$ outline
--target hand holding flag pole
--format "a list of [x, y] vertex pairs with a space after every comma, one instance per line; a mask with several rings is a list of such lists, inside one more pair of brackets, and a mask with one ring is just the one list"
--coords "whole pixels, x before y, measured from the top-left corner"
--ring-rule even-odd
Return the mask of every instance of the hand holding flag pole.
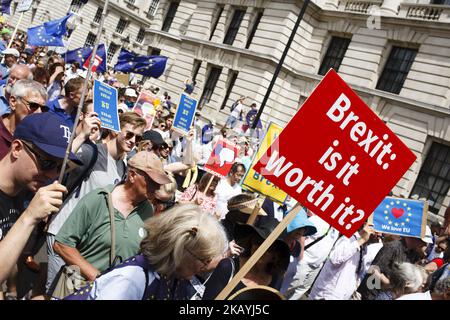
[[[81, 111], [83, 105], [87, 94], [88, 84], [91, 76], [92, 70], [93, 65], [96, 59], [90, 59], [89, 66], [86, 77], [83, 87], [82, 94], [79, 105], [78, 106], [73, 128], [71, 134], [63, 162], [58, 181], [59, 183], [63, 183], [62, 182], [67, 165], [69, 155], [71, 151], [73, 141], [75, 137], [76, 128], [78, 125], [79, 120]], [[105, 0], [101, 19], [99, 25], [96, 39], [92, 53], [92, 57], [96, 56], [98, 46], [100, 41], [101, 33], [104, 23], [108, 6], [109, 0]]]

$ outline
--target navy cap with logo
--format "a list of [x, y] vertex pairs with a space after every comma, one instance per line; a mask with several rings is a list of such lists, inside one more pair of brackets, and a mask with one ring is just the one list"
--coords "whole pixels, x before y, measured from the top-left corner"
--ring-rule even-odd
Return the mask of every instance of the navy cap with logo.
[[[13, 138], [30, 142], [44, 152], [56, 158], [63, 159], [65, 155], [71, 133], [69, 127], [63, 122], [61, 118], [52, 113], [46, 112], [44, 113], [34, 113], [27, 116], [19, 123], [15, 130]], [[70, 151], [69, 159], [75, 163], [80, 165], [83, 163]]]

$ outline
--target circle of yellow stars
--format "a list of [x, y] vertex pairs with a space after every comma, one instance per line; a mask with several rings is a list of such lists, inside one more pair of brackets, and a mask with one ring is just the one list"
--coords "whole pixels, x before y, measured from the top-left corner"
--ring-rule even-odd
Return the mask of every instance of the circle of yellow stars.
[[407, 215], [407, 218], [404, 220], [409, 223], [412, 216], [411, 209], [407, 204], [406, 202], [403, 202], [403, 205], [400, 200], [394, 200], [385, 206], [384, 215], [385, 213], [385, 220], [389, 220], [387, 221], [389, 225], [393, 225], [397, 227], [401, 226], [405, 226], [405, 222], [397, 223], [399, 222], [394, 222], [391, 220], [389, 215], [391, 210], [394, 206], [396, 207], [401, 206], [405, 207]]

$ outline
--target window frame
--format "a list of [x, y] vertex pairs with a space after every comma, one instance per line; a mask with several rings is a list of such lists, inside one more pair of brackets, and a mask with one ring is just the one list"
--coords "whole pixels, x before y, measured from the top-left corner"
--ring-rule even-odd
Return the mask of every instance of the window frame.
[[222, 71], [222, 67], [215, 65], [211, 65], [209, 68], [208, 76], [205, 83], [201, 97], [199, 101], [199, 109], [201, 110], [204, 106], [206, 104], [210, 102], [218, 81], [221, 75]]
[[[392, 44], [380, 75], [377, 82], [376, 89], [379, 90], [395, 94], [399, 94], [401, 91], [409, 73], [414, 62], [418, 52], [418, 48], [416, 47]], [[405, 52], [409, 51], [410, 55], [409, 60], [402, 59], [400, 63], [398, 63], [399, 58], [396, 50], [402, 50]], [[401, 67], [406, 60], [406, 66], [405, 70], [402, 70]], [[407, 56], [403, 53], [403, 57]], [[400, 68], [397, 67], [400, 65]]]
[[163, 22], [161, 30], [167, 32], [169, 32], [174, 19], [178, 10], [178, 9], [180, 2], [178, 1], [171, 1], [169, 6], [165, 17]]
[[[425, 156], [413, 187], [411, 188], [410, 196], [417, 194], [420, 198], [424, 197], [429, 200], [429, 211], [435, 214], [439, 212], [441, 207], [444, 206], [444, 202], [450, 188], [450, 145], [436, 141], [432, 141], [426, 156]], [[442, 182], [439, 190], [435, 190], [433, 189], [436, 185], [438, 181]], [[440, 162], [440, 166], [437, 170], [435, 166], [437, 162]], [[435, 198], [433, 194], [438, 194]], [[429, 188], [427, 184], [432, 185]], [[438, 201], [442, 198], [441, 202]], [[447, 170], [445, 175], [445, 169]]]
[[[338, 35], [332, 35], [329, 41], [327, 49], [324, 55], [320, 66], [317, 74], [324, 76], [328, 72], [330, 68], [332, 68], [337, 72], [338, 72], [349, 46], [351, 42], [351, 37], [342, 36]], [[340, 43], [337, 42], [340, 41]]]
[[[233, 15], [229, 24], [227, 28], [227, 32], [226, 32], [224, 37], [223, 44], [229, 45], [233, 45], [234, 42], [239, 32], [241, 25], [246, 13], [247, 9], [248, 8], [235, 8], [233, 12]], [[239, 18], [240, 15], [240, 20]]]

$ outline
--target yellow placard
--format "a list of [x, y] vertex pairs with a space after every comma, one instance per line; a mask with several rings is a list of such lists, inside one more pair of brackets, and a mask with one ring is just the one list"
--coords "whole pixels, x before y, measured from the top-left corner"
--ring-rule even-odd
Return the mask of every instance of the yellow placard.
[[267, 150], [281, 133], [283, 129], [278, 125], [274, 123], [270, 123], [262, 142], [253, 160], [252, 164], [250, 168], [247, 172], [242, 183], [242, 187], [250, 191], [256, 192], [261, 194], [279, 203], [282, 203], [286, 200], [287, 194], [264, 177], [253, 169], [254, 166], [265, 153]]

